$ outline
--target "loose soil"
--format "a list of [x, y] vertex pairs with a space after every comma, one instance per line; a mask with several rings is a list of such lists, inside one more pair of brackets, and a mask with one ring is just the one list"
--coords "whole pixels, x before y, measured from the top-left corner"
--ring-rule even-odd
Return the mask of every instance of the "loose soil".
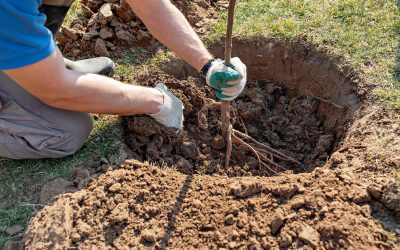
[[284, 85], [263, 80], [259, 81], [253, 80], [248, 83], [243, 94], [232, 104], [235, 108], [232, 114], [233, 120], [232, 124], [235, 129], [246, 132], [259, 141], [265, 143], [304, 164], [302, 165], [276, 160], [283, 168], [278, 169], [271, 166], [271, 170], [259, 166], [256, 156], [246, 147], [237, 147], [233, 149], [230, 167], [227, 172], [223, 166], [226, 148], [225, 141], [220, 135], [220, 106], [204, 109], [213, 103], [215, 93], [197, 78], [189, 77], [185, 80], [179, 80], [171, 76], [158, 74], [149, 76], [145, 84], [152, 86], [159, 82], [163, 82], [170, 87], [171, 91], [183, 101], [185, 107], [184, 114], [185, 118], [184, 129], [181, 133], [177, 134], [161, 126], [152, 119], [146, 116], [134, 116], [126, 118], [127, 130], [125, 137], [134, 154], [134, 158], [145, 161], [165, 163], [168, 167], [174, 167], [184, 173], [189, 174], [193, 171], [199, 173], [216, 174], [226, 174], [230, 176], [261, 175], [269, 175], [290, 169], [296, 172], [302, 172], [324, 164], [334, 145], [336, 137], [333, 132], [324, 130], [323, 124], [316, 114], [321, 100], [310, 97], [293, 97], [288, 96]]
[[110, 171], [89, 183], [85, 189], [75, 193], [63, 195], [51, 206], [45, 208], [34, 217], [25, 236], [25, 249], [128, 249], [157, 248], [186, 249], [247, 248], [251, 249], [288, 248], [316, 248], [335, 249], [343, 247], [385, 249], [395, 249], [390, 236], [373, 217], [370, 204], [374, 198], [381, 199], [390, 193], [389, 188], [392, 183], [388, 180], [356, 180], [354, 173], [349, 168], [340, 170], [318, 169], [311, 173], [293, 174], [271, 177], [246, 177], [240, 178], [216, 177], [204, 175], [184, 175], [168, 170], [163, 170], [132, 160], [127, 162], [119, 169]]
[[[56, 40], [62, 52], [76, 58], [88, 55], [95, 54], [99, 56], [110, 56], [111, 53], [116, 56], [120, 56], [128, 51], [134, 46], [138, 46], [146, 48], [149, 50], [156, 50], [160, 45], [150, 33], [138, 17], [132, 11], [126, 0], [106, 0], [82, 0], [83, 17], [75, 19], [70, 23], [70, 27], [63, 27], [57, 35]], [[225, 7], [223, 1], [211, 0], [212, 1], [196, 0], [192, 1], [184, 0], [173, 0], [172, 3], [184, 14], [188, 21], [194, 28], [199, 35], [204, 35], [209, 29], [209, 22], [216, 18], [216, 9]], [[110, 16], [103, 15], [100, 10], [104, 5], [110, 5], [112, 13]]]

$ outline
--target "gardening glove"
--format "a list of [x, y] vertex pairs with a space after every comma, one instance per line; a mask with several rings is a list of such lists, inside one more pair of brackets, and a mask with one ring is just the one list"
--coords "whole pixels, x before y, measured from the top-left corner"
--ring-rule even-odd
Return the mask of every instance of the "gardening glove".
[[164, 84], [160, 83], [155, 87], [163, 93], [164, 97], [164, 102], [159, 112], [155, 114], [148, 114], [159, 123], [167, 127], [175, 128], [178, 132], [183, 126], [183, 122], [184, 118], [183, 115], [183, 111], [184, 107], [182, 101], [167, 90], [167, 88]]
[[225, 65], [223, 60], [219, 59], [212, 61], [210, 67], [205, 75], [207, 84], [216, 89], [217, 91], [216, 95], [218, 99], [228, 101], [234, 100], [243, 90], [245, 86], [247, 79], [246, 65], [241, 62], [241, 60], [237, 57], [231, 59], [231, 66], [229, 67]]

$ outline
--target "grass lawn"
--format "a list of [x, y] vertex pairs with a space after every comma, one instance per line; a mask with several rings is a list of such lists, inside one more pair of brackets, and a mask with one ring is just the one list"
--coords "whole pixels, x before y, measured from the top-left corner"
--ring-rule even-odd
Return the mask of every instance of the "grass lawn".
[[[341, 59], [343, 65], [349, 65], [361, 74], [362, 79], [367, 83], [376, 86], [374, 92], [392, 109], [400, 110], [400, 20], [400, 1], [388, 0], [337, 0], [333, 1], [313, 0], [300, 1], [292, 0], [267, 1], [262, 0], [245, 0], [237, 2], [237, 7], [235, 11], [235, 18], [234, 35], [246, 37], [256, 36], [273, 37], [280, 41], [297, 41], [312, 44], [329, 54]], [[223, 39], [226, 27], [226, 12], [219, 21], [213, 25], [213, 31], [206, 40], [210, 42]]]
[[[400, 2], [387, 0], [350, 0], [330, 1], [314, 0], [310, 1], [280, 0], [276, 1], [258, 0], [244, 0], [237, 3], [234, 33], [237, 36], [264, 36], [273, 37], [281, 41], [298, 41], [312, 44], [325, 51], [333, 56], [341, 59], [342, 65], [350, 66], [360, 73], [361, 79], [372, 86], [374, 92], [387, 107], [399, 113], [400, 107], [400, 52], [399, 41], [400, 27], [399, 10]], [[109, 159], [121, 150], [121, 133], [117, 125], [117, 117], [103, 115], [96, 118], [94, 130], [82, 149], [74, 155], [63, 159], [55, 160], [17, 161], [0, 159], [0, 250], [6, 241], [12, 238], [3, 232], [7, 227], [17, 224], [26, 225], [32, 213], [41, 207], [30, 202], [30, 197], [32, 190], [37, 189], [46, 182], [56, 177], [71, 178], [68, 170], [79, 165], [88, 167], [98, 164], [102, 156]], [[117, 73], [124, 82], [134, 82], [138, 71], [143, 71], [159, 60], [141, 49], [134, 49], [123, 58], [114, 58], [118, 63]], [[205, 39], [209, 43], [222, 40], [225, 34], [226, 13], [222, 13], [222, 18], [217, 22], [213, 24], [211, 34]], [[68, 22], [82, 14], [77, 0], [65, 21]]]

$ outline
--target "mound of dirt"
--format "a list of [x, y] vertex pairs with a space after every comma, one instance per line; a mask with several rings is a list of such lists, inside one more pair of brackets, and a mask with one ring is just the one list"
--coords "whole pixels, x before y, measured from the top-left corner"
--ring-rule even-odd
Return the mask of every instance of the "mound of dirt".
[[[158, 46], [159, 45], [136, 15], [132, 11], [126, 0], [81, 0], [84, 17], [75, 19], [71, 22], [70, 27], [63, 27], [57, 35], [56, 40], [63, 53], [71, 54], [72, 56], [77, 57], [87, 54], [95, 54], [99, 56], [109, 56], [111, 54], [118, 55], [122, 53], [126, 53], [127, 49], [133, 46], [140, 46], [149, 48]], [[185, 16], [189, 22], [200, 35], [205, 34], [209, 28], [208, 23], [216, 17], [215, 8], [222, 5], [215, 0], [210, 1], [198, 0], [193, 1], [183, 0], [175, 0], [171, 1]]]
[[284, 175], [271, 177], [233, 178], [202, 175], [184, 175], [168, 170], [163, 170], [131, 160], [126, 162], [120, 169], [110, 171], [89, 183], [88, 187], [76, 193], [63, 195], [51, 206], [46, 207], [33, 218], [24, 238], [25, 249], [120, 249], [149, 247], [178, 249], [199, 248], [215, 249], [220, 248], [231, 249], [246, 248], [251, 249], [288, 248], [323, 249], [351, 248], [394, 249], [395, 245], [389, 240], [389, 235], [372, 216], [371, 204], [378, 191], [381, 195], [392, 183], [387, 179], [377, 182], [371, 178], [358, 181], [353, 172], [348, 168], [332, 171], [322, 168], [309, 173]]
[[148, 85], [152, 86], [159, 82], [165, 83], [175, 95], [183, 101], [185, 108], [184, 113], [185, 119], [183, 131], [178, 135], [160, 125], [147, 116], [134, 116], [126, 118], [126, 142], [134, 152], [133, 157], [142, 161], [161, 162], [184, 173], [189, 174], [193, 171], [210, 174], [226, 174], [230, 176], [259, 175], [271, 175], [288, 169], [298, 172], [308, 171], [317, 166], [323, 165], [331, 152], [336, 138], [332, 131], [325, 131], [323, 124], [316, 114], [320, 100], [308, 97], [291, 97], [287, 95], [284, 85], [267, 81], [249, 81], [243, 94], [231, 104], [235, 107], [233, 127], [250, 135], [260, 141], [301, 162], [304, 166], [275, 159], [284, 169], [275, 168], [271, 170], [259, 166], [256, 156], [246, 147], [238, 147], [233, 149], [231, 165], [227, 173], [223, 166], [226, 144], [224, 139], [220, 135], [220, 108], [216, 107], [205, 110], [205, 108], [213, 102], [215, 92], [195, 78], [189, 77], [185, 80], [179, 80], [169, 75], [154, 75], [143, 81]]

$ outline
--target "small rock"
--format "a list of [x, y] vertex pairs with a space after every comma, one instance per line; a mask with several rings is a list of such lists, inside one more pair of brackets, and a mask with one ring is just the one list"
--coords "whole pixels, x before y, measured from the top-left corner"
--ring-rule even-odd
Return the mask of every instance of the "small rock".
[[216, 150], [220, 150], [224, 148], [225, 148], [226, 145], [225, 140], [221, 135], [218, 135], [214, 137], [211, 142], [211, 147]]
[[372, 197], [376, 199], [380, 199], [382, 197], [382, 193], [381, 188], [375, 185], [369, 185], [367, 188], [367, 190]]
[[191, 174], [193, 171], [193, 165], [187, 160], [183, 158], [181, 158], [177, 163], [177, 170], [185, 174]]
[[15, 235], [23, 231], [24, 229], [25, 228], [21, 225], [17, 224], [15, 225], [14, 225], [10, 227], [6, 228], [5, 232], [9, 235]]
[[284, 213], [282, 209], [278, 208], [276, 211], [271, 224], [270, 226], [271, 228], [271, 232], [272, 234], [276, 234], [284, 223], [284, 219], [285, 219]]
[[156, 238], [155, 233], [151, 230], [144, 230], [141, 237], [143, 241], [147, 242], [152, 244], [156, 242]]
[[110, 3], [106, 3], [102, 5], [99, 11], [99, 15], [100, 23], [102, 23], [104, 25], [108, 23], [108, 22], [112, 20], [113, 16], [112, 7]]
[[250, 197], [259, 193], [262, 191], [262, 185], [259, 183], [252, 181], [242, 181], [231, 184], [230, 193], [237, 197], [242, 198]]
[[95, 46], [95, 54], [99, 56], [110, 56], [110, 54], [107, 48], [105, 43], [103, 39], [98, 38], [96, 41]]
[[300, 240], [304, 241], [305, 243], [315, 249], [317, 248], [320, 240], [320, 235], [315, 229], [310, 226], [306, 224], [304, 224], [298, 236]]
[[234, 215], [230, 214], [228, 214], [225, 218], [225, 223], [226, 225], [230, 225], [234, 224], [235, 220], [235, 219]]

